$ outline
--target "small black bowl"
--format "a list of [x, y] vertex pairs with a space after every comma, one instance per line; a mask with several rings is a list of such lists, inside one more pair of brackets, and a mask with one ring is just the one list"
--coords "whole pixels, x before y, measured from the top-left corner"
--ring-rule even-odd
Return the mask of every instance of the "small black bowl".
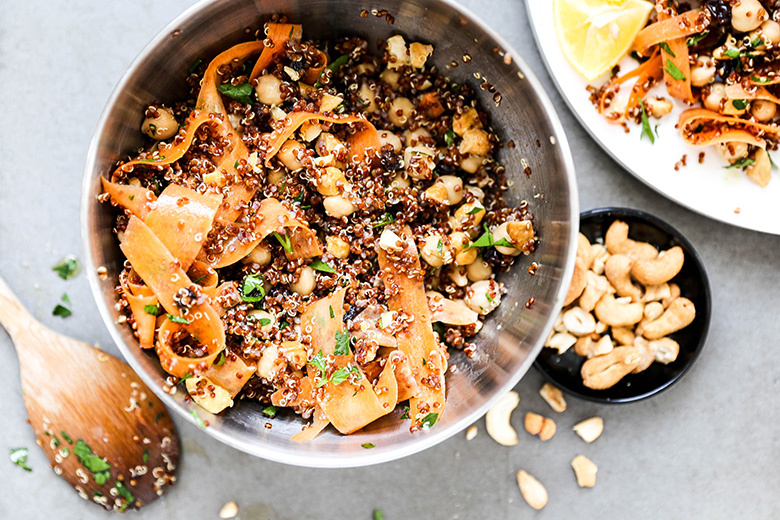
[[685, 257], [683, 268], [671, 281], [680, 286], [681, 294], [692, 301], [696, 309], [696, 317], [688, 327], [669, 335], [681, 345], [677, 360], [667, 365], [655, 362], [646, 370], [638, 374], [629, 374], [611, 388], [603, 390], [594, 390], [583, 386], [580, 370], [586, 358], [577, 355], [573, 348], [560, 355], [557, 350], [545, 347], [535, 361], [535, 365], [551, 383], [567, 393], [586, 400], [610, 403], [626, 403], [640, 400], [659, 393], [681, 378], [693, 364], [704, 346], [709, 326], [711, 311], [711, 297], [709, 281], [702, 262], [690, 242], [671, 226], [658, 218], [637, 210], [625, 208], [602, 208], [581, 213], [580, 230], [592, 243], [602, 242], [609, 227], [616, 220], [621, 220], [629, 224], [629, 238], [650, 243], [662, 251], [678, 245], [683, 249]]

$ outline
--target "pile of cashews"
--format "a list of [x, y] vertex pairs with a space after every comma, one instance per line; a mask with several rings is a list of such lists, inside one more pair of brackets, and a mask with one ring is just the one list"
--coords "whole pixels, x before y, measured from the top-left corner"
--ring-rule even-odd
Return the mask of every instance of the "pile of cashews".
[[683, 269], [684, 251], [678, 246], [660, 252], [651, 244], [629, 239], [629, 227], [625, 222], [617, 220], [609, 227], [603, 244], [591, 244], [583, 234], [579, 235], [576, 263], [571, 285], [564, 303], [564, 308], [544, 346], [557, 349], [560, 355], [573, 347], [576, 354], [588, 358], [580, 369], [585, 387], [597, 390], [610, 388], [627, 375], [644, 371], [654, 362], [668, 364], [676, 360], [679, 353], [679, 344], [668, 335], [686, 327], [695, 319], [696, 311], [693, 302], [680, 295], [679, 285], [669, 282]]

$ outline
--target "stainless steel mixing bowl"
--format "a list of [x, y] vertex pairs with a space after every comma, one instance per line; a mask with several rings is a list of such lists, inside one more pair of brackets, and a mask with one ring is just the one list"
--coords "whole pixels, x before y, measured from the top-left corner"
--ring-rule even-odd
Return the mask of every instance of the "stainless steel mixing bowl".
[[[209, 424], [206, 433], [245, 452], [279, 462], [312, 467], [345, 467], [375, 464], [415, 453], [450, 437], [481, 417], [500, 396], [513, 387], [531, 366], [560, 309], [572, 273], [579, 214], [573, 166], [564, 132], [547, 96], [531, 72], [504, 40], [470, 13], [448, 0], [384, 0], [379, 7], [361, 0], [210, 0], [197, 4], [177, 18], [144, 49], [115, 88], [102, 115], [88, 155], [83, 185], [82, 230], [89, 279], [104, 321], [129, 364], [172, 410], [193, 422], [189, 411], [195, 409]], [[263, 416], [258, 403], [243, 402], [215, 417], [185, 400], [185, 391], [171, 396], [161, 390], [166, 376], [154, 354], [141, 351], [128, 326], [117, 324], [114, 287], [123, 262], [112, 228], [114, 215], [111, 207], [97, 202], [100, 175], [110, 171], [114, 162], [137, 149], [142, 140], [139, 128], [144, 107], [151, 101], [171, 102], [184, 97], [186, 69], [198, 58], [209, 58], [232, 45], [248, 39], [245, 27], [258, 28], [273, 12], [286, 13], [292, 22], [303, 23], [305, 38], [327, 38], [357, 34], [372, 43], [400, 32], [409, 41], [426, 41], [436, 46], [432, 61], [451, 79], [475, 86], [481, 104], [504, 143], [513, 140], [516, 147], [504, 147], [499, 156], [512, 183], [507, 202], [514, 205], [528, 199], [542, 241], [533, 256], [519, 257], [512, 272], [499, 275], [508, 291], [500, 308], [490, 316], [477, 340], [477, 354], [472, 360], [453, 350], [447, 380], [447, 406], [438, 423], [430, 430], [409, 434], [408, 421], [400, 420], [400, 410], [347, 437], [327, 428], [315, 441], [299, 445], [289, 440], [304, 424], [298, 416], [282, 413], [272, 420]], [[363, 19], [360, 11], [384, 8], [396, 19], [394, 24], [371, 14]], [[494, 93], [479, 87], [485, 80], [501, 95], [500, 107], [494, 103]], [[95, 272], [98, 266], [106, 266], [109, 276], [102, 281]], [[534, 277], [529, 274], [528, 267], [533, 260], [540, 265]], [[371, 450], [360, 447], [367, 441], [377, 446]]]

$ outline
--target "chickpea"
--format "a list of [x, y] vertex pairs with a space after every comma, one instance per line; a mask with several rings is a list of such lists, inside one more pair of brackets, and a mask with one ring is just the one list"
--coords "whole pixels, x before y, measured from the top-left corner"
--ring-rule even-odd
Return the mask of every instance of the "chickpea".
[[337, 195], [333, 196], [324, 197], [323, 205], [327, 214], [332, 217], [339, 218], [350, 215], [356, 210], [355, 206], [346, 198], [341, 195]]
[[350, 247], [349, 243], [340, 238], [336, 236], [328, 236], [326, 239], [326, 248], [327, 252], [336, 258], [343, 259], [348, 257], [350, 253]]
[[378, 106], [375, 100], [376, 98], [376, 88], [369, 85], [367, 82], [363, 82], [359, 90], [357, 95], [361, 105], [363, 112], [372, 113], [378, 110]]
[[269, 74], [258, 77], [255, 89], [258, 101], [261, 103], [272, 106], [279, 105], [283, 102], [281, 91], [281, 87], [282, 81], [270, 74]]
[[480, 188], [476, 186], [475, 186], [470, 185], [465, 188], [467, 192], [472, 194], [476, 199], [480, 201], [484, 201], [485, 195], [484, 191]]
[[409, 187], [411, 183], [408, 177], [403, 173], [398, 173], [390, 183], [390, 187], [395, 188], [404, 189]]
[[290, 139], [283, 144], [277, 155], [284, 166], [292, 172], [297, 171], [303, 168], [303, 166], [298, 158], [301, 151], [305, 148], [303, 144], [297, 141]]
[[302, 343], [295, 341], [283, 341], [278, 349], [278, 351], [288, 364], [293, 367], [300, 370], [305, 366], [308, 360], [305, 348]]
[[474, 128], [468, 130], [464, 133], [463, 138], [459, 146], [459, 152], [462, 154], [472, 154], [480, 156], [486, 155], [490, 150], [490, 145], [487, 132], [481, 129]]
[[761, 25], [760, 29], [762, 33], [764, 41], [769, 41], [772, 45], [776, 45], [780, 44], [780, 24], [775, 21], [771, 20], [767, 20]]
[[267, 343], [263, 350], [260, 358], [257, 363], [257, 370], [256, 375], [259, 377], [270, 381], [276, 378], [281, 370], [284, 369], [285, 361], [279, 357], [279, 353], [278, 346], [273, 343]]
[[748, 146], [746, 143], [738, 142], [728, 142], [726, 143], [721, 143], [717, 145], [716, 149], [721, 156], [727, 161], [732, 164], [748, 155]]
[[468, 279], [473, 282], [476, 282], [489, 279], [492, 275], [492, 268], [482, 257], [478, 256], [473, 263], [467, 265], [466, 267]]
[[438, 178], [436, 182], [442, 184], [446, 190], [447, 194], [447, 200], [449, 205], [459, 204], [463, 200], [464, 192], [462, 179], [456, 176], [450, 175], [443, 175]]
[[413, 147], [419, 144], [425, 144], [430, 143], [431, 134], [427, 130], [423, 128], [418, 128], [414, 130], [405, 130], [404, 135], [405, 145]]
[[272, 259], [270, 250], [267, 245], [261, 242], [241, 261], [244, 263], [254, 263], [263, 266], [269, 265]]
[[432, 267], [436, 268], [446, 264], [450, 264], [453, 260], [451, 252], [445, 243], [444, 238], [440, 235], [430, 235], [424, 239], [423, 246], [420, 251], [423, 260]]
[[748, 32], [753, 30], [760, 26], [764, 21], [768, 19], [768, 15], [766, 11], [758, 0], [741, 0], [738, 4], [733, 6], [731, 12], [731, 24], [735, 31], [742, 32]]
[[693, 86], [701, 87], [709, 84], [714, 80], [716, 73], [715, 61], [710, 56], [698, 56], [694, 65], [691, 69], [691, 82]]
[[267, 178], [269, 183], [273, 185], [280, 185], [284, 181], [285, 175], [284, 171], [280, 169], [276, 169], [269, 172]]
[[464, 287], [468, 285], [467, 268], [464, 266], [457, 265], [453, 265], [448, 267], [445, 271], [446, 276], [458, 287]]
[[461, 169], [469, 173], [476, 173], [479, 168], [483, 163], [484, 157], [476, 155], [469, 155], [469, 156], [462, 158], [459, 165]]
[[447, 198], [447, 191], [443, 184], [437, 181], [432, 185], [426, 189], [424, 193], [425, 197], [434, 201], [442, 204], [449, 205]]
[[751, 115], [761, 122], [765, 122], [769, 121], [775, 117], [777, 110], [777, 105], [770, 101], [757, 99], [752, 102], [750, 107]]
[[671, 112], [673, 105], [671, 101], [663, 97], [652, 96], [654, 97], [647, 96], [643, 102], [648, 114], [656, 118], [660, 118], [665, 115]]
[[357, 65], [355, 69], [356, 75], [359, 77], [373, 76], [378, 70], [376, 64], [372, 62], [362, 63]]
[[[492, 231], [492, 235], [495, 242], [505, 240], [511, 244], [512, 241], [507, 229], [509, 223], [505, 222], [498, 226]], [[495, 249], [500, 253], [507, 255], [515, 256], [519, 255], [522, 251], [513, 246], [513, 247], [498, 245], [494, 245]]]
[[501, 297], [498, 283], [494, 280], [484, 280], [473, 283], [466, 291], [465, 302], [470, 309], [482, 315], [486, 315], [493, 311], [500, 305]]
[[398, 91], [399, 87], [399, 80], [401, 76], [399, 72], [389, 69], [385, 69], [380, 75], [380, 80], [387, 84], [393, 91]]
[[473, 108], [469, 108], [467, 111], [461, 114], [456, 114], [453, 118], [453, 132], [462, 137], [466, 132], [468, 130], [472, 128], [481, 128], [481, 123], [479, 119], [478, 112]]
[[349, 185], [341, 169], [334, 167], [327, 167], [322, 175], [317, 180], [317, 191], [324, 196], [331, 196], [338, 195], [342, 189]]
[[712, 83], [709, 87], [708, 91], [705, 91], [704, 104], [706, 109], [718, 112], [720, 112], [728, 99], [726, 95], [725, 86], [723, 83]]
[[175, 118], [171, 109], [162, 107], [155, 108], [158, 117], [149, 118], [145, 118], [141, 126], [141, 131], [150, 137], [157, 140], [165, 140], [174, 136], [178, 131], [179, 126]]
[[255, 309], [248, 312], [247, 316], [255, 321], [260, 324], [260, 331], [264, 333], [271, 333], [276, 322], [275, 316], [264, 310]]
[[466, 233], [455, 231], [450, 236], [450, 240], [451, 246], [454, 252], [455, 259], [455, 263], [460, 266], [466, 266], [474, 262], [479, 254], [477, 248], [472, 247], [470, 249], [471, 242], [470, 238]]
[[290, 289], [295, 292], [303, 296], [307, 296], [311, 294], [316, 287], [316, 278], [314, 269], [309, 266], [304, 266], [301, 270], [300, 274], [297, 280], [290, 284]]
[[337, 156], [341, 154], [341, 152], [346, 150], [344, 143], [338, 138], [332, 134], [327, 132], [320, 133], [320, 135], [315, 146], [318, 155], [322, 156], [333, 155]]
[[407, 147], [404, 152], [404, 156], [405, 170], [409, 177], [418, 180], [431, 178], [436, 165], [434, 159], [436, 151], [430, 147], [418, 145], [414, 147]]
[[485, 215], [486, 211], [482, 203], [478, 199], [462, 205], [456, 210], [454, 217], [457, 224], [457, 230], [478, 226]]
[[392, 102], [388, 111], [388, 118], [392, 124], [398, 127], [405, 127], [414, 112], [414, 106], [411, 100], [405, 97], [397, 97]]
[[384, 146], [388, 144], [392, 146], [394, 151], [397, 153], [401, 151], [402, 147], [402, 143], [400, 139], [397, 135], [392, 132], [385, 130], [381, 130], [378, 132], [379, 136], [380, 145]]

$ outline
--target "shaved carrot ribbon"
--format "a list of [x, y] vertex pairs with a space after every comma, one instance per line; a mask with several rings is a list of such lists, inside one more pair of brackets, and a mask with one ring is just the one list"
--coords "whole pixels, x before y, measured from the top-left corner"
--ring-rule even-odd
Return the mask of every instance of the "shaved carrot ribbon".
[[307, 84], [313, 84], [317, 82], [327, 64], [327, 57], [323, 52], [318, 49], [310, 47], [312, 54], [316, 56], [315, 65], [308, 69], [302, 77], [302, 80]]
[[142, 219], [148, 214], [151, 209], [150, 203], [156, 201], [156, 197], [152, 191], [142, 187], [138, 186], [125, 185], [111, 182], [101, 176], [101, 181], [105, 192], [108, 193], [114, 203], [119, 205], [128, 210], [133, 214]]
[[252, 375], [256, 372], [257, 368], [255, 364], [247, 364], [242, 357], [231, 353], [225, 350], [225, 362], [219, 365], [213, 364], [202, 374], [207, 378], [227, 391], [233, 398], [237, 395]]
[[[599, 103], [599, 112], [611, 123], [622, 123], [645, 96], [648, 90], [663, 77], [661, 57], [657, 48], [651, 58], [623, 76], [616, 78], [604, 87], [601, 93]], [[622, 84], [636, 77], [627, 105], [620, 113], [609, 110], [609, 105]]]
[[763, 148], [766, 148], [766, 141], [760, 137], [763, 133], [776, 138], [780, 136], [780, 127], [758, 123], [732, 116], [728, 116], [704, 109], [691, 109], [681, 113], [678, 123], [683, 140], [691, 146], [705, 146], [733, 141], [746, 143]]
[[269, 148], [265, 158], [265, 166], [270, 166], [271, 159], [279, 152], [281, 148], [302, 124], [311, 120], [318, 120], [341, 124], [362, 124], [364, 128], [349, 136], [348, 143], [351, 162], [362, 162], [368, 154], [379, 152], [380, 144], [378, 133], [375, 127], [364, 118], [357, 116], [331, 116], [314, 112], [299, 111], [288, 114], [284, 127], [281, 131], [277, 130], [272, 133], [268, 144]]
[[446, 355], [436, 339], [432, 328], [431, 315], [422, 278], [410, 276], [410, 270], [420, 270], [420, 263], [410, 228], [407, 226], [402, 229], [402, 234], [406, 237], [402, 260], [397, 260], [387, 255], [383, 249], [378, 248], [378, 257], [381, 275], [387, 291], [392, 286], [393, 290], [388, 299], [388, 309], [396, 311], [402, 311], [414, 318], [397, 336], [399, 349], [409, 357], [412, 372], [419, 387], [419, 393], [410, 399], [410, 410], [409, 415], [412, 420], [411, 431], [419, 430], [427, 414], [434, 413], [440, 418], [444, 410], [445, 394], [445, 380], [444, 375], [447, 366]]
[[[691, 73], [689, 59], [689, 54], [684, 31], [678, 37], [672, 30], [666, 39], [667, 47], [661, 54], [664, 79], [669, 95], [690, 103], [694, 101], [691, 85]], [[658, 15], [658, 23], [679, 18], [679, 16], [669, 14], [669, 10], [674, 11], [674, 7], [667, 7], [666, 0], [658, 0], [662, 8]], [[684, 18], [675, 23], [681, 30], [687, 27], [690, 23]]]
[[311, 337], [311, 346], [316, 356], [321, 352], [325, 359], [335, 358], [324, 374], [311, 363], [307, 365], [309, 379], [313, 381], [321, 381], [341, 369], [350, 369], [350, 374], [346, 380], [338, 384], [328, 380], [320, 390], [315, 391], [317, 402], [329, 422], [341, 433], [348, 434], [356, 431], [379, 418], [391, 412], [395, 407], [398, 397], [398, 389], [394, 373], [394, 364], [388, 360], [380, 376], [375, 390], [357, 364], [351, 351], [344, 355], [336, 355], [336, 334], [343, 332], [343, 303], [346, 289], [342, 288], [325, 298], [320, 299], [308, 306], [301, 317], [301, 325], [303, 332]]
[[215, 258], [210, 258], [205, 253], [201, 253], [200, 259], [208, 263], [215, 268], [221, 268], [235, 263], [245, 257], [263, 240], [274, 232], [284, 235], [288, 234], [292, 248], [284, 251], [288, 259], [308, 258], [322, 255], [322, 249], [315, 232], [296, 219], [294, 214], [274, 198], [268, 198], [261, 202], [259, 211], [255, 217], [253, 226], [247, 234], [252, 238], [247, 240], [245, 234], [231, 236], [221, 243], [223, 253]]
[[772, 94], [764, 87], [752, 88], [749, 90], [745, 89], [741, 84], [733, 84], [725, 86], [725, 94], [729, 100], [744, 99], [748, 99], [752, 100], [754, 99], [772, 101], [773, 103], [780, 104], [780, 98], [778, 98]]
[[207, 349], [207, 355], [200, 358], [186, 358], [175, 354], [170, 346], [171, 335], [175, 330], [174, 323], [167, 319], [161, 327], [157, 351], [161, 364], [166, 371], [178, 377], [183, 377], [194, 370], [204, 370], [213, 363], [220, 351], [225, 348], [225, 331], [219, 316], [208, 302], [194, 303], [185, 317], [183, 316], [173, 297], [182, 289], [190, 288], [193, 284], [176, 259], [147, 225], [137, 217], [131, 216], [120, 247], [135, 271], [158, 298], [163, 307], [169, 314], [188, 321], [184, 328]]
[[702, 32], [710, 25], [710, 17], [708, 13], [704, 12], [700, 9], [693, 9], [683, 14], [669, 17], [664, 20], [659, 13], [659, 20], [649, 25], [640, 31], [634, 41], [638, 53], [645, 55], [652, 46], [664, 42], [681, 38]]
[[131, 282], [135, 274], [132, 270], [128, 273], [124, 273], [120, 274], [120, 284], [127, 300], [135, 322], [140, 345], [141, 349], [149, 349], [154, 347], [154, 338], [157, 318], [155, 313], [146, 313], [147, 306], [157, 306], [158, 300], [151, 290], [145, 285]]
[[287, 40], [300, 40], [302, 36], [302, 26], [294, 24], [269, 23], [266, 39], [271, 41], [271, 47], [265, 47], [261, 55], [256, 62], [250, 75], [250, 81], [259, 77], [261, 72], [269, 66], [275, 57], [284, 52], [284, 45]]

